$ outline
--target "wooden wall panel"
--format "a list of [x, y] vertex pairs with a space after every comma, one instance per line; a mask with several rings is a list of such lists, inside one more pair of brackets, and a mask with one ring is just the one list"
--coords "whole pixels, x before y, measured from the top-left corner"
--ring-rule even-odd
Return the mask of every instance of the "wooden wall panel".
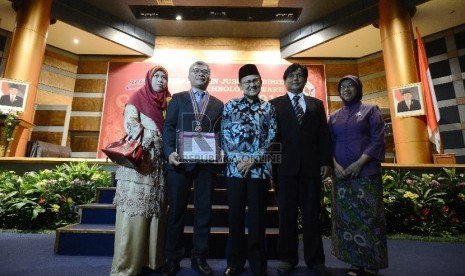
[[63, 133], [61, 132], [32, 132], [30, 141], [41, 141], [50, 143], [58, 145], [61, 145]]
[[343, 102], [341, 101], [331, 101], [327, 103], [329, 104], [328, 105], [329, 113], [331, 113], [340, 108], [343, 106]]
[[330, 96], [335, 96], [339, 97], [339, 93], [337, 85], [338, 85], [339, 78], [338, 77], [337, 81], [331, 82], [327, 81], [327, 95]]
[[109, 60], [80, 60], [78, 64], [77, 74], [107, 74]]
[[35, 110], [33, 123], [36, 125], [31, 132], [30, 140], [46, 142], [61, 145], [64, 136], [68, 138], [68, 133], [61, 132], [67, 129], [66, 110], [72, 105], [79, 56], [73, 54], [47, 45], [45, 52], [39, 80], [39, 85], [35, 101], [36, 106], [40, 107]]
[[39, 83], [49, 86], [69, 91], [73, 91], [74, 90], [75, 82], [75, 78], [64, 75], [59, 74], [51, 71], [42, 70], [40, 76]]
[[389, 109], [389, 102], [388, 97], [387, 95], [383, 97], [379, 97], [371, 99], [362, 99], [364, 103], [378, 105], [379, 108], [384, 109]]
[[76, 92], [82, 92], [99, 93], [103, 93], [105, 90], [106, 80], [104, 79], [78, 79], [77, 78], [76, 83], [74, 90]]
[[363, 80], [363, 91], [364, 95], [367, 95], [380, 92], [382, 91], [386, 91], [386, 85], [387, 87], [386, 78], [383, 74], [382, 76], [373, 78], [371, 79], [367, 79]]
[[358, 65], [358, 72], [360, 77], [363, 77], [374, 73], [375, 72], [384, 72], [385, 68], [384, 67], [384, 63], [383, 56], [380, 54], [375, 54], [374, 53], [373, 58], [366, 59], [368, 58], [363, 59]]
[[36, 96], [35, 104], [40, 105], [64, 105], [69, 106], [72, 104], [73, 98], [72, 96], [63, 95], [51, 92], [38, 89], [38, 92]]
[[43, 110], [42, 110], [38, 110], [35, 112], [34, 123], [37, 126], [64, 126], [65, 124], [66, 115], [66, 111]]
[[346, 75], [358, 75], [358, 67], [356, 63], [356, 61], [342, 61], [341, 59], [341, 63], [337, 63], [338, 61], [337, 59], [336, 61], [329, 63], [325, 64], [326, 76], [328, 78], [336, 78], [340, 79], [342, 77]]
[[465, 105], [465, 97], [457, 97], [456, 99], [457, 105]]
[[47, 65], [64, 70], [70, 72], [76, 73], [77, 72], [78, 64], [78, 58], [71, 56], [64, 55], [64, 54], [59, 51], [53, 50], [53, 48], [49, 47], [48, 47], [45, 52], [44, 60], [43, 64]]
[[156, 38], [156, 49], [182, 49], [196, 51], [200, 48], [210, 50], [221, 50], [244, 51], [275, 51], [280, 48], [278, 39], [268, 39], [246, 38], [221, 38], [199, 37], [177, 37], [161, 36]]
[[[76, 116], [72, 116], [70, 120], [70, 125], [69, 130], [72, 131], [93, 131], [100, 132], [100, 128], [101, 118], [99, 117], [92, 117]], [[96, 149], [93, 150], [96, 151]]]
[[75, 111], [84, 111], [101, 112], [103, 108], [103, 103], [104, 99], [102, 98], [75, 98], [73, 99], [72, 110]]
[[71, 142], [70, 146], [73, 152], [96, 152], [98, 147], [98, 143], [99, 137], [97, 132], [96, 134], [98, 135], [90, 136], [77, 136], [75, 135], [71, 137]]

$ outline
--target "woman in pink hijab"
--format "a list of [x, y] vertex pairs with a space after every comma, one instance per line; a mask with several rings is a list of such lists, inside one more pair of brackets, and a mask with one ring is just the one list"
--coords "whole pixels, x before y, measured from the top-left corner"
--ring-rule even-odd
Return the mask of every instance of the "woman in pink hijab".
[[154, 270], [162, 266], [164, 262], [164, 257], [163, 253], [166, 216], [165, 189], [165, 162], [163, 158], [162, 141], [161, 135], [163, 130], [164, 112], [167, 106], [167, 99], [171, 96], [168, 90], [168, 72], [162, 66], [155, 66], [147, 72], [144, 85], [129, 98], [124, 111], [124, 127], [130, 140], [135, 138], [143, 127], [142, 145], [145, 150], [140, 168], [136, 169], [120, 166], [116, 170], [117, 189], [114, 201], [117, 210], [116, 219], [116, 227], [114, 253], [111, 271], [111, 275], [122, 275], [127, 276], [140, 274], [145, 267]]

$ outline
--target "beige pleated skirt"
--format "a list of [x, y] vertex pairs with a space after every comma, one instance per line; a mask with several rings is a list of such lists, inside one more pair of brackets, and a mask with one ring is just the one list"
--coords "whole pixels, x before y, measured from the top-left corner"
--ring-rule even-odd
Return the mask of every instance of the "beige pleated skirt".
[[137, 275], [141, 273], [144, 266], [154, 270], [160, 267], [164, 264], [164, 244], [165, 234], [166, 214], [161, 214], [159, 218], [155, 217], [149, 218], [142, 216], [129, 216], [117, 208], [116, 221], [116, 230], [115, 237], [114, 252], [111, 271], [110, 275], [115, 276], [124, 276]]

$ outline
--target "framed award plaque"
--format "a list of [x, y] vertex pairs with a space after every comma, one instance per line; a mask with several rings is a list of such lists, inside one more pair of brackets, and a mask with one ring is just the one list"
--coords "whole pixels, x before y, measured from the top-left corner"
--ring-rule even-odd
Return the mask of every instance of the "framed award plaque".
[[187, 163], [192, 162], [197, 162], [216, 163], [221, 162], [221, 150], [219, 146], [219, 133], [203, 132], [183, 132], [179, 132], [177, 141], [177, 145], [178, 153], [182, 161]]

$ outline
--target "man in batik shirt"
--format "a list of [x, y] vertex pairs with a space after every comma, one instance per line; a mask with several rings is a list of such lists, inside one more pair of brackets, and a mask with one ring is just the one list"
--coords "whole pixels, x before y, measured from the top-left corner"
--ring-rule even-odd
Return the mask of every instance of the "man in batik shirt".
[[[222, 147], [225, 153], [226, 162], [225, 177], [229, 207], [229, 245], [227, 255], [227, 267], [223, 275], [236, 275], [242, 272], [247, 258], [253, 275], [265, 275], [267, 270], [265, 239], [265, 221], [268, 193], [271, 176], [271, 162], [272, 156], [269, 150], [276, 133], [277, 125], [274, 107], [267, 102], [259, 99], [262, 81], [256, 65], [246, 64], [239, 69], [239, 88], [245, 93], [243, 97], [230, 100], [224, 107], [222, 126]], [[247, 221], [248, 239], [246, 241], [244, 220], [246, 205], [248, 208]]]

